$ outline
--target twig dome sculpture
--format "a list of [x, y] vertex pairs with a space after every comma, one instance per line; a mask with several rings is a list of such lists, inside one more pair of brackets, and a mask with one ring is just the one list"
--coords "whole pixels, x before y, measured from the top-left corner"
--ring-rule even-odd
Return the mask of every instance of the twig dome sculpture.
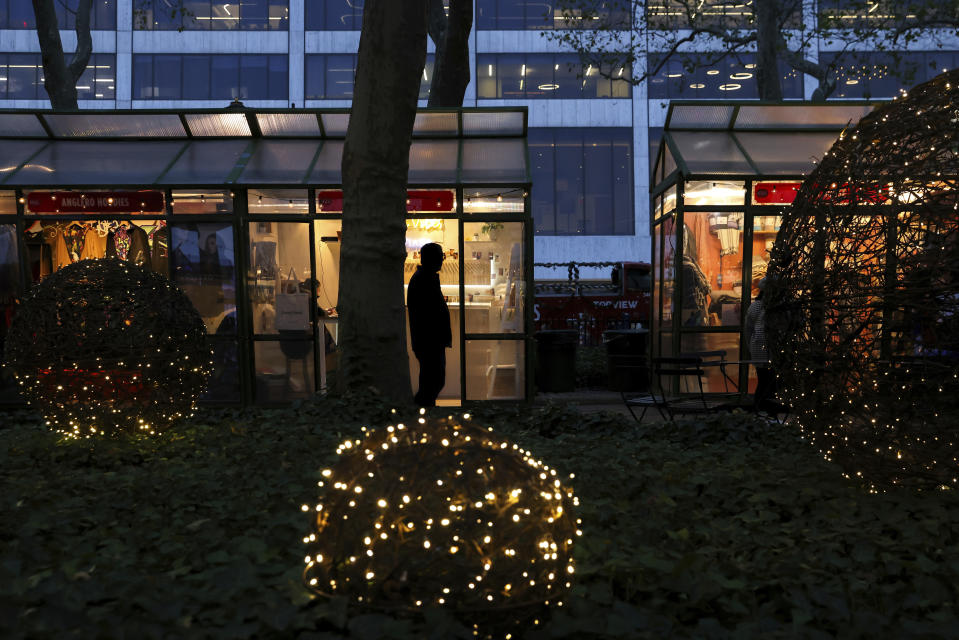
[[846, 130], [804, 183], [790, 211], [785, 216], [773, 250], [766, 296], [767, 330], [774, 366], [780, 377], [780, 393], [796, 413], [804, 434], [826, 457], [839, 463], [850, 477], [859, 476], [876, 490], [899, 483], [921, 487], [958, 486], [959, 376], [959, 220], [957, 182], [959, 172], [959, 71], [949, 72], [919, 86], [863, 118], [856, 127]]
[[570, 488], [562, 484], [556, 471], [491, 430], [472, 425], [467, 413], [463, 418], [421, 419], [411, 427], [401, 424], [367, 432], [365, 439], [347, 440], [338, 449], [341, 459], [332, 469], [322, 471], [324, 494], [316, 505], [303, 505], [303, 510], [316, 513], [316, 529], [306, 538], [305, 583], [319, 594], [341, 594], [362, 605], [374, 608], [415, 611], [438, 606], [455, 612], [463, 622], [488, 619], [493, 611], [502, 615], [533, 612], [547, 603], [558, 603], [571, 586], [574, 569], [571, 550], [579, 531], [573, 509], [578, 502]]
[[6, 366], [11, 367], [25, 399], [40, 410], [51, 427], [75, 437], [130, 432], [154, 433], [172, 421], [192, 411], [197, 397], [205, 388], [212, 364], [204, 323], [186, 295], [163, 276], [135, 264], [114, 259], [83, 260], [56, 271], [34, 287], [19, 308], [9, 332], [5, 349]]

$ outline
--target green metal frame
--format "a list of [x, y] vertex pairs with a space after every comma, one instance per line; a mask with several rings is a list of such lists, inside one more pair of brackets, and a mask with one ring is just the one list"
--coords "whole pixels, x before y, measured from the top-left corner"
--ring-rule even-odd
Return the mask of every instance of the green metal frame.
[[[650, 216], [650, 231], [654, 263], [659, 259], [658, 269], [653, 270], [653, 287], [659, 287], [658, 308], [652, 310], [651, 325], [653, 329], [651, 355], [661, 354], [664, 329], [661, 325], [665, 301], [663, 293], [665, 264], [662, 257], [668, 239], [660, 233], [660, 246], [656, 246], [656, 230], [671, 218], [675, 221], [673, 237], [675, 248], [673, 257], [674, 275], [672, 303], [674, 311], [669, 329], [671, 353], [680, 353], [683, 336], [701, 334], [736, 334], [739, 338], [739, 360], [745, 355], [743, 319], [751, 301], [751, 289], [744, 284], [750, 281], [753, 252], [753, 229], [755, 216], [783, 215], [789, 205], [761, 205], [752, 203], [753, 185], [758, 182], [771, 181], [780, 182], [805, 180], [804, 174], [764, 174], [735, 135], [740, 132], [757, 133], [840, 133], [846, 125], [802, 128], [783, 126], [736, 129], [736, 122], [743, 107], [764, 106], [815, 108], [820, 106], [802, 102], [781, 102], [675, 101], [670, 104], [656, 161], [661, 163], [665, 147], [672, 153], [677, 169], [650, 186], [650, 210], [654, 209], [656, 199], [675, 186], [677, 191], [676, 207], [671, 213], [655, 212]], [[682, 327], [682, 272], [680, 267], [685, 250], [683, 234], [686, 212], [742, 212], [744, 217], [742, 266], [740, 276], [744, 286], [740, 300], [740, 324], [732, 327]], [[672, 136], [673, 131], [711, 134], [724, 133], [730, 135], [751, 169], [752, 173], [692, 173]], [[688, 205], [684, 203], [685, 185], [691, 181], [734, 181], [744, 183], [744, 202], [740, 205]], [[683, 106], [732, 108], [725, 126], [675, 126], [671, 124], [674, 108]], [[872, 107], [882, 103], [874, 101], [842, 101], [822, 104], [829, 107], [845, 106]], [[748, 370], [740, 366], [738, 388], [748, 383]]]

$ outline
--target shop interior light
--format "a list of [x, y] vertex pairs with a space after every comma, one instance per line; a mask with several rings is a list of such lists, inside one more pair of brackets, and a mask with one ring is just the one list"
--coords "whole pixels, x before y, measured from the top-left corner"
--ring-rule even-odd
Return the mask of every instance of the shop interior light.
[[714, 69], [711, 69], [706, 71], [706, 75], [710, 75], [710, 76], [714, 75], [718, 75], [720, 73], [719, 71]]
[[730, 74], [729, 78], [733, 80], [742, 80], [749, 79], [753, 77], [753, 73], [742, 72]]
[[701, 83], [694, 83], [689, 85], [689, 88], [692, 89], [696, 90], [705, 88], [705, 84]]
[[744, 188], [741, 186], [733, 186], [728, 183], [706, 183], [703, 187], [684, 192], [684, 198], [688, 204], [700, 206], [705, 205], [739, 205], [743, 204], [744, 196]]
[[738, 83], [728, 83], [719, 86], [719, 90], [724, 91], [733, 91], [738, 90], [743, 86]]

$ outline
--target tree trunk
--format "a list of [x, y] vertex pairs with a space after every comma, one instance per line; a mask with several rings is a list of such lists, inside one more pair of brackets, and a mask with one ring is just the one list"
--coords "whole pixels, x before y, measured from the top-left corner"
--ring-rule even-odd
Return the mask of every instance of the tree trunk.
[[753, 11], [756, 23], [757, 56], [756, 61], [756, 74], [759, 97], [761, 100], [776, 101], [782, 101], [783, 97], [782, 86], [778, 66], [777, 44], [781, 36], [778, 27], [778, 19], [783, 8], [778, 0], [755, 0]]
[[66, 61], [59, 32], [57, 16], [53, 0], [32, 0], [44, 72], [44, 86], [50, 100], [52, 109], [56, 111], [76, 111], [78, 107], [76, 83], [86, 68], [92, 53], [92, 39], [90, 29], [90, 20], [93, 0], [79, 0], [75, 20], [75, 29], [77, 36], [77, 47], [69, 64]]
[[371, 386], [392, 402], [408, 404], [412, 402], [405, 328], [404, 274], [408, 162], [419, 87], [426, 54], [428, 0], [367, 0], [365, 5], [351, 113], [342, 161], [344, 204], [339, 306], [341, 319], [342, 357], [339, 381], [340, 389], [365, 391]]
[[470, 77], [469, 41], [473, 18], [473, 9], [472, 0], [450, 0], [448, 20], [443, 11], [442, 0], [431, 0], [430, 15], [430, 34], [436, 46], [435, 62], [428, 103], [428, 107], [461, 107]]

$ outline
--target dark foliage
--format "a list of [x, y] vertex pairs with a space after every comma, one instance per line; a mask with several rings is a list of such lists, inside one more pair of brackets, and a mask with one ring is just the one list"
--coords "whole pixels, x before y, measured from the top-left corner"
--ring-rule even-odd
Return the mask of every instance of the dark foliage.
[[[736, 415], [643, 428], [616, 417], [605, 428], [564, 430], [547, 439], [538, 435], [545, 423], [576, 419], [568, 407], [529, 408], [505, 406], [475, 412], [499, 432], [575, 477], [584, 534], [575, 545], [576, 583], [564, 606], [521, 635], [528, 640], [638, 638], [955, 638], [959, 591], [959, 502], [954, 492], [916, 494], [899, 488], [873, 496], [842, 480], [838, 469], [804, 446], [790, 430]], [[30, 413], [2, 414], [0, 434], [0, 638], [99, 638], [432, 639], [473, 638], [472, 632], [442, 610], [431, 608], [416, 616], [376, 613], [349, 606], [344, 598], [313, 598], [302, 585], [303, 537], [315, 517], [299, 508], [315, 499], [321, 469], [335, 464], [337, 444], [361, 436], [361, 427], [396, 423], [388, 407], [369, 394], [319, 400], [280, 410], [202, 410], [180, 428], [153, 437], [86, 440], [61, 440]]]

